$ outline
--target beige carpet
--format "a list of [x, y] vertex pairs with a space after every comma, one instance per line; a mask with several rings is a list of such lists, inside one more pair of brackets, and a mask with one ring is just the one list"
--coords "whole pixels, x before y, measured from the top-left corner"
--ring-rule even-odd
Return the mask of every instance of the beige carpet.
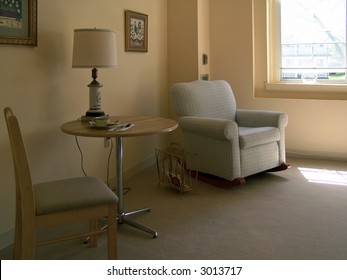
[[[347, 259], [347, 162], [341, 162], [295, 159], [289, 159], [292, 169], [275, 173], [267, 173], [249, 177], [245, 185], [224, 189], [215, 187], [199, 182], [193, 191], [185, 193], [181, 198], [177, 191], [163, 184], [158, 188], [158, 177], [154, 166], [127, 181], [126, 186], [132, 188], [125, 196], [125, 209], [129, 210], [149, 206], [152, 211], [133, 217], [135, 221], [158, 231], [159, 237], [154, 239], [150, 235], [124, 224], [118, 227], [118, 249], [119, 259], [160, 259], [164, 260], [185, 259], [237, 259], [242, 260], [263, 259], [267, 260], [318, 259], [326, 260]], [[106, 259], [105, 234], [99, 238], [99, 247], [89, 248], [79, 240], [37, 248], [37, 259]], [[319, 181], [325, 182], [315, 183], [309, 182], [298, 168], [311, 168], [307, 172], [316, 178], [320, 175]], [[8, 248], [0, 253], [1, 259], [9, 259], [12, 251]], [[326, 171], [345, 171], [339, 173]]]

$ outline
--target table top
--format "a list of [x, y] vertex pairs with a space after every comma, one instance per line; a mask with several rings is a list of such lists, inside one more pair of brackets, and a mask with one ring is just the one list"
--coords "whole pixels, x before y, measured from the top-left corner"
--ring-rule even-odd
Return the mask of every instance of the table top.
[[122, 137], [131, 137], [140, 136], [163, 133], [168, 132], [175, 130], [178, 126], [177, 122], [173, 120], [167, 118], [146, 116], [111, 116], [110, 118], [112, 123], [119, 121], [119, 123], [130, 123], [134, 124], [134, 126], [124, 131], [108, 131], [108, 128], [97, 128], [93, 127], [87, 122], [78, 120], [72, 121], [65, 123], [61, 126], [61, 130], [65, 133], [78, 136], [93, 137], [105, 137], [109, 138]]

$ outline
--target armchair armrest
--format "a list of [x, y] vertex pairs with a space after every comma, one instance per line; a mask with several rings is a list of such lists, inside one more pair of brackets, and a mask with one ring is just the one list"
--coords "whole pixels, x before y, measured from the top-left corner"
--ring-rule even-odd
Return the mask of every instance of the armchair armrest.
[[198, 117], [185, 116], [178, 119], [179, 126], [183, 131], [204, 136], [211, 138], [222, 140], [232, 140], [230, 139], [238, 140], [238, 127], [237, 123], [231, 120], [217, 119], [206, 118]]
[[251, 110], [237, 109], [235, 118], [238, 125], [246, 127], [264, 127], [269, 126], [276, 127], [280, 129], [284, 129], [288, 123], [288, 117], [286, 113], [282, 112], [273, 111], [259, 110]]

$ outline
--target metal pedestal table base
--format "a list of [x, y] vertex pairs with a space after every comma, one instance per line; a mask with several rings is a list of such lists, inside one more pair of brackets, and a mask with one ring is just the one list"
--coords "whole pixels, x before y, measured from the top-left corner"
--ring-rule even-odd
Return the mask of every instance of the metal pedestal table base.
[[118, 219], [118, 224], [126, 224], [143, 231], [153, 235], [155, 239], [158, 235], [158, 233], [138, 223], [137, 223], [130, 219], [128, 217], [145, 212], [150, 212], [150, 208], [145, 208], [129, 212], [125, 212], [124, 210], [123, 177], [123, 169], [122, 165], [123, 159], [123, 146], [122, 141], [123, 143], [122, 137], [115, 137], [116, 155], [116, 161], [117, 165], [116, 169], [117, 179], [117, 191], [118, 201], [117, 212], [118, 216], [117, 221]]

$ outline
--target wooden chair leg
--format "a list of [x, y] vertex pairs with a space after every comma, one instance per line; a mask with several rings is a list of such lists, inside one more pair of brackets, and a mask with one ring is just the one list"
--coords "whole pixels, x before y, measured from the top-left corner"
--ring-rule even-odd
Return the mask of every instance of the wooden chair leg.
[[[90, 219], [89, 222], [89, 228], [91, 232], [95, 232], [97, 229], [97, 220], [95, 217], [94, 219]], [[94, 234], [89, 237], [89, 246], [92, 247], [96, 247], [97, 245], [97, 236], [98, 235]]]
[[108, 237], [107, 235], [108, 241], [108, 259], [112, 259], [113, 260], [117, 259], [117, 219], [116, 214], [117, 208], [116, 210], [116, 205], [111, 205], [109, 206], [108, 215], [108, 232], [107, 230]]
[[22, 230], [20, 238], [21, 240], [21, 248], [20, 259], [25, 260], [34, 260], [35, 258], [36, 238], [37, 238], [36, 233], [34, 226], [28, 229], [23, 225], [22, 226]]
[[21, 260], [22, 242], [21, 238], [22, 234], [21, 221], [20, 214], [18, 213], [16, 213], [15, 228], [14, 239], [13, 258], [15, 260]]

